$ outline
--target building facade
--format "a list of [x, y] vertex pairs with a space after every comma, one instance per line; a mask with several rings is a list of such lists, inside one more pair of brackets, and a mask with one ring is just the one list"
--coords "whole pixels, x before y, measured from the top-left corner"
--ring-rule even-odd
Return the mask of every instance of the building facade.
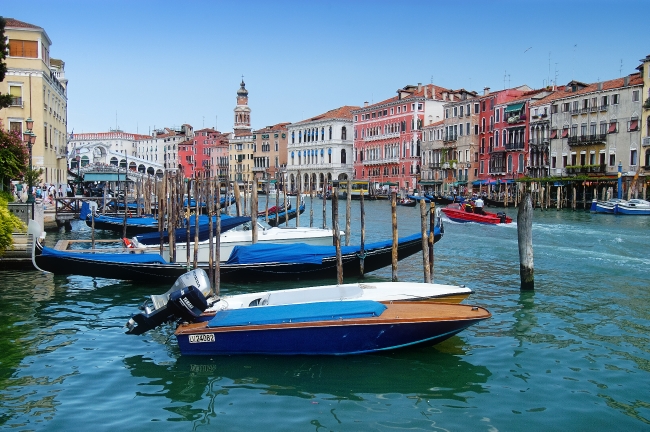
[[[215, 161], [216, 153], [213, 148], [221, 148], [225, 147], [227, 152], [227, 149], [229, 136], [211, 128], [205, 128], [194, 132], [193, 138], [184, 141], [179, 144], [178, 151], [179, 164], [182, 168], [183, 174], [186, 178], [193, 178], [199, 173], [205, 173], [211, 177], [217, 174], [218, 168], [215, 167]], [[223, 162], [218, 159], [217, 162]]]
[[360, 107], [354, 106], [343, 106], [324, 113], [296, 123], [288, 125], [288, 161], [286, 169], [289, 190], [298, 190], [298, 186], [303, 191], [322, 191], [325, 183], [330, 183], [334, 180], [342, 180], [351, 178], [354, 172], [353, 157], [353, 149], [354, 141], [352, 137], [353, 125], [353, 112]]
[[4, 81], [0, 83], [0, 92], [12, 94], [12, 103], [10, 107], [0, 110], [0, 120], [4, 128], [22, 134], [26, 129], [25, 122], [29, 117], [34, 121], [33, 132], [37, 137], [32, 149], [32, 164], [34, 169], [43, 168], [41, 180], [47, 183], [63, 184], [67, 182], [67, 80], [65, 76], [64, 61], [50, 58], [50, 51], [52, 42], [43, 28], [10, 18], [6, 18], [5, 35], [8, 41], [9, 50], [6, 59], [7, 72]]
[[640, 118], [642, 111], [643, 78], [637, 73], [622, 78], [591, 84], [572, 81], [539, 102], [550, 104], [550, 132], [551, 172], [557, 175], [576, 175], [588, 173], [601, 174], [616, 174], [620, 162], [624, 176], [637, 176], [641, 168], [640, 161], [641, 137]]
[[415, 190], [420, 177], [421, 162], [420, 151], [422, 126], [441, 120], [443, 115], [443, 94], [450, 90], [430, 84], [418, 86], [408, 85], [396, 91], [398, 96], [370, 105], [366, 102], [363, 107], [353, 111], [354, 139], [354, 175], [357, 180], [368, 180], [375, 189], [388, 185], [407, 191]]
[[281, 176], [281, 172], [285, 169], [287, 162], [288, 128], [289, 123], [281, 123], [253, 131], [253, 172], [258, 181], [262, 186], [263, 190], [268, 191], [274, 188]]
[[643, 107], [641, 124], [642, 126], [642, 145], [644, 169], [646, 173], [650, 170], [650, 54], [640, 61], [643, 63], [638, 68], [643, 79], [643, 88], [642, 95]]

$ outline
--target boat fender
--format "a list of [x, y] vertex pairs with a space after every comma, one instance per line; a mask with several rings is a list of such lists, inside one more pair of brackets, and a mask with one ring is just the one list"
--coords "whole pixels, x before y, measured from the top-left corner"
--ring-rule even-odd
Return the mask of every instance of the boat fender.
[[134, 246], [131, 241], [127, 238], [123, 238], [123, 241], [126, 248], [134, 248]]

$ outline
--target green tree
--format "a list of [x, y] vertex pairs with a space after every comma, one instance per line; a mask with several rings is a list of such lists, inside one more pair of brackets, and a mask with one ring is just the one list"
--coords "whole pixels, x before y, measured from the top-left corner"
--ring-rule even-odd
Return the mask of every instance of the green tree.
[[8, 210], [7, 202], [4, 198], [0, 197], [0, 256], [4, 254], [5, 251], [13, 245], [13, 240], [12, 233], [17, 232], [25, 232], [26, 228], [23, 222]]
[[[5, 33], [6, 20], [0, 15], [0, 82], [4, 81], [7, 70], [7, 67], [5, 61], [7, 54], [8, 48], [6, 40]], [[5, 108], [11, 105], [12, 100], [12, 96], [9, 94], [0, 94], [0, 109]]]
[[5, 131], [0, 123], [0, 180], [6, 187], [11, 179], [17, 179], [21, 178], [30, 171], [28, 165], [29, 153], [27, 148], [19, 134], [15, 132]]

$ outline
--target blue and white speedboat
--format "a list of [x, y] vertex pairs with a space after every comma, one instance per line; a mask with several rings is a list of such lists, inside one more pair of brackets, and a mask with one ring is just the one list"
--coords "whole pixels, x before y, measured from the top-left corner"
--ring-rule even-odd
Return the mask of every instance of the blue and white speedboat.
[[599, 213], [616, 214], [618, 204], [626, 201], [618, 198], [614, 198], [607, 201], [600, 201], [593, 199], [590, 211], [593, 213]]
[[625, 201], [617, 204], [615, 214], [633, 215], [650, 215], [650, 202], [645, 200], [639, 199], [630, 199], [629, 201]]

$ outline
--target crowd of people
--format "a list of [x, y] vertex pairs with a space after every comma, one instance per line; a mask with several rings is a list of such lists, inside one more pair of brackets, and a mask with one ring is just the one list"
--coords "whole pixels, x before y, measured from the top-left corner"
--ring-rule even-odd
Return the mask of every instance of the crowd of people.
[[[44, 183], [41, 185], [32, 186], [31, 194], [33, 195], [35, 199], [40, 200], [44, 203], [52, 203], [56, 197], [74, 197], [74, 192], [72, 186], [69, 184], [59, 184], [58, 186], [53, 183]], [[27, 202], [29, 191], [28, 192], [29, 186], [25, 183], [18, 182], [11, 184], [11, 192], [14, 197], [15, 201]]]

